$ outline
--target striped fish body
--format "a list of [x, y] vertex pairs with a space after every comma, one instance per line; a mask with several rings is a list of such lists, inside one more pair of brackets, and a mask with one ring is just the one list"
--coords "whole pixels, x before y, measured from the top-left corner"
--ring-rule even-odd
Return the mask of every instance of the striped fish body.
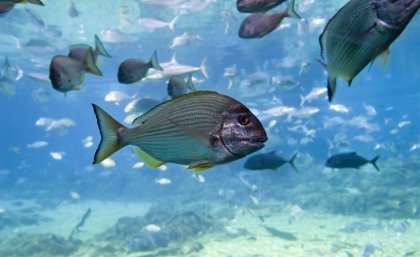
[[[175, 98], [170, 104], [165, 104], [158, 106], [146, 115], [144, 122], [134, 121], [138, 126], [127, 130], [123, 137], [123, 141], [128, 144], [137, 146], [156, 159], [161, 161], [182, 164], [188, 164], [205, 160], [212, 160], [215, 162], [219, 162], [217, 155], [217, 149], [213, 148], [210, 141], [212, 134], [218, 135], [223, 117], [223, 112], [232, 104], [236, 102], [234, 99], [214, 93], [201, 93], [196, 94], [191, 94]], [[230, 157], [228, 159], [235, 157], [227, 153]]]
[[[400, 3], [391, 4], [386, 0], [352, 0], [344, 5], [328, 23], [320, 37], [321, 53], [322, 57], [326, 57], [327, 61], [326, 68], [329, 76], [328, 80], [329, 98], [331, 101], [335, 91], [337, 77], [341, 77], [350, 85], [355, 76], [359, 73], [371, 62], [380, 55], [386, 52], [390, 45], [402, 32], [414, 14], [412, 10], [408, 13], [401, 10], [408, 10], [397, 5]], [[402, 17], [406, 18], [395, 24], [396, 19], [390, 17]]]
[[94, 104], [94, 108], [102, 138], [94, 159], [94, 163], [100, 162], [121, 148], [127, 145], [133, 145], [141, 148], [141, 157], [152, 166], [156, 167], [166, 162], [189, 165], [200, 170], [235, 160], [243, 157], [262, 148], [267, 138], [265, 131], [259, 120], [242, 104], [233, 98], [210, 91], [196, 91], [170, 100], [162, 103], [133, 121], [134, 128], [127, 128], [116, 121], [104, 111]]

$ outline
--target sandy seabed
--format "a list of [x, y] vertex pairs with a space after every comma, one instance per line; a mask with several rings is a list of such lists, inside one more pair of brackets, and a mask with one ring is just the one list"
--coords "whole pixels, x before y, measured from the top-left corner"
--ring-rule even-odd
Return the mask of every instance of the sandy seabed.
[[[231, 220], [224, 222], [226, 236], [220, 237], [220, 233], [205, 233], [193, 239], [204, 246], [200, 251], [193, 253], [188, 256], [252, 256], [307, 257], [314, 256], [349, 257], [353, 256], [370, 257], [397, 257], [420, 256], [420, 220], [380, 220], [373, 218], [334, 215], [318, 212], [305, 212], [297, 218], [286, 214], [266, 215], [263, 222], [257, 213], [265, 208], [259, 208], [256, 212], [245, 212]], [[0, 228], [0, 237], [5, 241], [20, 233], [40, 234], [45, 233], [51, 233], [67, 238], [74, 227], [79, 221], [88, 208], [92, 209], [91, 215], [76, 238], [84, 242], [111, 227], [122, 217], [134, 217], [146, 214], [152, 203], [128, 203], [104, 201], [81, 201], [74, 203], [61, 203], [56, 209], [37, 212], [41, 215], [53, 219], [36, 226], [22, 226], [15, 228]], [[272, 235], [263, 227], [266, 226], [293, 234], [297, 239], [286, 239]], [[70, 257], [93, 256], [94, 248], [84, 245]], [[158, 252], [135, 252], [117, 255], [122, 257], [159, 256]], [[14, 208], [10, 202], [0, 201], [0, 206], [4, 212]], [[365, 226], [354, 231], [343, 231], [343, 229], [352, 225], [350, 224], [364, 224]], [[242, 229], [248, 231], [248, 236], [235, 236], [229, 237], [229, 234]], [[398, 232], [398, 226], [403, 222], [409, 225], [404, 232]], [[368, 246], [373, 249], [371, 252], [363, 250]], [[32, 202], [24, 202], [24, 206], [30, 206]]]

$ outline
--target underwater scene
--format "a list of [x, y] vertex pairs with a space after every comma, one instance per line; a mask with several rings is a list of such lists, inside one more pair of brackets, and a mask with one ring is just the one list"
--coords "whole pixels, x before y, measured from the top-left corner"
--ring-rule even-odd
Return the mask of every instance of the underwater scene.
[[89, 0], [0, 0], [0, 257], [150, 257], [154, 256], [311, 257], [420, 257], [420, 32], [419, 0]]

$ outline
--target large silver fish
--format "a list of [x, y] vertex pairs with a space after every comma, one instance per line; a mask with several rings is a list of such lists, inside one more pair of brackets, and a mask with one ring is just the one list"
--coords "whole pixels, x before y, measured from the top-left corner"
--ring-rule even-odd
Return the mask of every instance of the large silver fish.
[[321, 56], [327, 58], [327, 64], [324, 64], [328, 73], [328, 97], [331, 102], [336, 89], [336, 80], [339, 76], [346, 81], [350, 85], [355, 76], [371, 62], [382, 55], [384, 64], [387, 62], [389, 55], [389, 47], [392, 43], [402, 32], [420, 7], [420, 0], [351, 0], [338, 11], [334, 17], [330, 19], [323, 32], [320, 36]]
[[95, 154], [93, 164], [99, 163], [123, 147], [129, 145], [134, 145], [140, 148], [138, 152], [141, 158], [151, 166], [157, 167], [167, 162], [188, 165], [190, 169], [203, 170], [221, 164], [230, 162], [239, 159], [264, 147], [264, 143], [267, 139], [267, 135], [260, 121], [252, 114], [248, 108], [236, 100], [227, 96], [210, 91], [196, 91], [162, 103], [133, 121], [134, 128], [127, 128], [114, 119], [98, 106], [93, 105], [102, 139]]

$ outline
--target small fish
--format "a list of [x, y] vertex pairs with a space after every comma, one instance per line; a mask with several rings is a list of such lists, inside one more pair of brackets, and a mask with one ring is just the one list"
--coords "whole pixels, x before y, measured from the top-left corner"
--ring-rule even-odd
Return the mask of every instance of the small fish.
[[32, 4], [44, 6], [44, 3], [40, 0], [0, 0], [0, 3], [16, 4], [25, 3], [32, 3]]
[[0, 18], [1, 16], [1, 15], [8, 12], [13, 9], [14, 5], [13, 3], [4, 3], [0, 2]]
[[63, 152], [50, 152], [50, 155], [53, 159], [58, 160], [62, 160], [65, 153]]
[[102, 166], [106, 168], [112, 168], [116, 166], [116, 162], [112, 159], [108, 157], [109, 158], [104, 159], [101, 163]]
[[280, 238], [286, 240], [290, 241], [294, 241], [298, 240], [296, 236], [293, 234], [288, 232], [282, 231], [279, 230], [271, 227], [265, 226], [263, 226], [267, 232], [269, 232], [272, 236]]
[[105, 48], [103, 44], [97, 35], [95, 35], [95, 49], [93, 50], [89, 45], [81, 44], [77, 44], [70, 47], [70, 50], [68, 56], [74, 59], [79, 61], [83, 61], [83, 59], [85, 56], [88, 49], [92, 49], [93, 57], [94, 62], [97, 63], [97, 58], [99, 55], [107, 57], [111, 57], [110, 55]]
[[35, 142], [27, 145], [28, 148], [32, 148], [37, 149], [45, 147], [48, 145], [48, 142], [44, 141], [37, 141]]
[[144, 113], [148, 111], [154, 107], [161, 103], [161, 101], [155, 99], [149, 98], [140, 98], [142, 99], [136, 98], [128, 103], [126, 107], [124, 108], [124, 112], [129, 113], [133, 112], [138, 113]]
[[48, 101], [50, 97], [50, 93], [46, 90], [42, 88], [38, 88], [32, 92], [32, 97], [35, 102], [40, 103], [44, 103]]
[[93, 146], [93, 138], [92, 136], [88, 136], [82, 140], [83, 147], [86, 148], [91, 148], [89, 147]]
[[239, 12], [246, 13], [265, 12], [272, 9], [286, 1], [287, 0], [237, 0], [237, 9]]
[[111, 91], [107, 93], [104, 99], [104, 100], [108, 102], [112, 102], [118, 105], [122, 102], [134, 98], [121, 91]]
[[305, 102], [310, 102], [316, 99], [322, 95], [324, 95], [327, 91], [327, 89], [323, 87], [316, 87], [318, 88], [314, 88], [305, 96], [300, 96], [301, 101], [300, 106], [303, 106]]
[[210, 91], [196, 91], [162, 103], [136, 119], [133, 123], [136, 127], [132, 128], [127, 128], [115, 120], [95, 104], [93, 106], [101, 136], [101, 141], [95, 154], [93, 164], [99, 163], [123, 147], [129, 145], [134, 145], [140, 148], [135, 150], [146, 163], [153, 167], [158, 167], [167, 162], [188, 165], [190, 169], [203, 170], [239, 159], [264, 147], [264, 143], [267, 139], [266, 132], [258, 119], [250, 112], [248, 108], [233, 98]]
[[159, 178], [161, 179], [157, 179], [156, 178], [155, 183], [162, 185], [168, 185], [172, 183], [170, 179], [164, 178]]
[[8, 97], [12, 97], [16, 95], [16, 85], [10, 80], [5, 77], [4, 77], [0, 79], [0, 92], [1, 92]]
[[179, 16], [176, 16], [172, 21], [168, 22], [166, 22], [159, 20], [151, 18], [142, 18], [138, 19], [137, 24], [138, 24], [150, 30], [150, 31], [154, 31], [155, 29], [167, 27], [172, 31], [174, 31], [174, 28], [175, 24], [179, 18]]
[[285, 164], [288, 163], [292, 166], [295, 171], [298, 172], [294, 162], [297, 156], [297, 153], [294, 154], [290, 159], [291, 160], [287, 160], [277, 155], [276, 155], [275, 151], [273, 151], [268, 153], [255, 155], [247, 159], [244, 165], [244, 168], [251, 170], [262, 170], [267, 169], [276, 170]]
[[179, 64], [176, 59], [175, 54], [171, 58], [170, 62], [164, 63], [162, 63], [161, 68], [162, 66], [163, 70], [156, 70], [158, 69], [149, 70], [147, 74], [146, 79], [155, 80], [160, 80], [168, 78], [172, 76], [181, 75], [192, 73], [196, 71], [200, 71], [206, 79], [208, 76], [206, 68], [207, 58], [205, 57], [202, 61], [199, 67], [196, 67], [188, 65]]
[[291, 17], [300, 18], [300, 16], [295, 12], [294, 8], [295, 0], [290, 0], [288, 7], [285, 11], [278, 13], [272, 13], [268, 14], [264, 13], [256, 13], [252, 14], [245, 18], [240, 27], [239, 32], [239, 37], [244, 39], [257, 38], [261, 38], [267, 35], [277, 28], [285, 17]]
[[174, 98], [184, 94], [187, 94], [190, 90], [191, 92], [196, 91], [196, 90], [192, 82], [192, 81], [191, 73], [188, 77], [187, 82], [180, 76], [172, 76], [169, 80], [167, 89], [168, 93], [168, 95]]
[[329, 109], [334, 111], [342, 113], [346, 113], [350, 112], [350, 109], [343, 105], [339, 104], [330, 104]]
[[82, 61], [76, 60], [67, 56], [63, 56], [59, 55], [54, 57], [51, 62], [50, 67], [50, 73], [49, 77], [53, 87], [55, 89], [66, 94], [68, 91], [75, 90], [80, 90], [80, 85], [84, 82], [84, 77], [85, 71], [95, 75], [101, 76], [102, 74], [98, 67], [96, 65], [94, 61], [92, 50], [89, 48], [84, 57]]
[[350, 85], [355, 77], [370, 63], [379, 57], [384, 65], [388, 64], [390, 51], [389, 47], [405, 28], [420, 8], [420, 0], [352, 0], [343, 6], [329, 21], [319, 38], [321, 49], [321, 57], [327, 59], [327, 64], [321, 63], [326, 69], [328, 73], [328, 98], [331, 102], [336, 90], [336, 79], [339, 77], [343, 79]]
[[73, 1], [70, 1], [70, 5], [67, 12], [70, 17], [73, 18], [77, 17], [81, 14], [79, 10], [76, 7], [76, 6]]
[[78, 200], [82, 197], [79, 195], [80, 194], [74, 191], [70, 191], [69, 194], [71, 198], [75, 200]]
[[172, 42], [171, 46], [168, 47], [171, 49], [177, 47], [183, 46], [187, 45], [196, 40], [202, 40], [202, 38], [198, 35], [191, 35], [190, 33], [186, 32], [184, 32], [181, 36], [175, 37]]
[[163, 71], [162, 67], [158, 63], [156, 51], [154, 51], [148, 63], [144, 61], [139, 59], [128, 59], [124, 61], [119, 65], [118, 74], [118, 80], [120, 83], [129, 84], [134, 83], [143, 79], [146, 75], [149, 69], [153, 68], [157, 70]]
[[274, 76], [271, 79], [271, 84], [274, 85], [283, 90], [291, 90], [299, 86], [300, 86], [300, 82], [298, 82], [294, 80], [290, 77]]
[[362, 166], [368, 163], [370, 163], [374, 166], [377, 171], [381, 171], [380, 170], [376, 163], [379, 158], [379, 156], [377, 156], [371, 160], [368, 160], [360, 156], [355, 152], [351, 152], [347, 153], [339, 154], [329, 157], [325, 164], [326, 167], [335, 168], [354, 168], [358, 169]]

